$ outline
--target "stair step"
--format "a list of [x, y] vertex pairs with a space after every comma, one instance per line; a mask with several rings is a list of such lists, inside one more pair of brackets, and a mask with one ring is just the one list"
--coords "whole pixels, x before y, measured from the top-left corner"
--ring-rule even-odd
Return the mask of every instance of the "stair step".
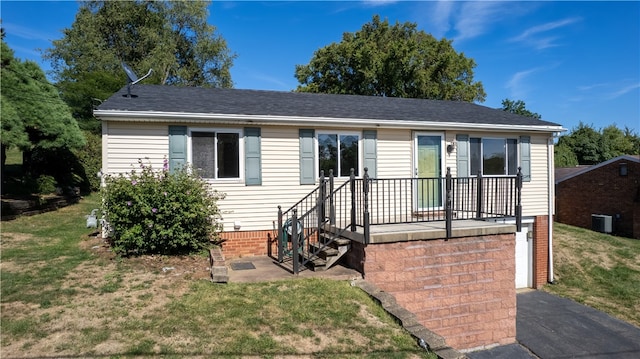
[[321, 258], [325, 260], [329, 257], [333, 257], [339, 255], [339, 253], [338, 249], [331, 247], [325, 247], [320, 250], [321, 244], [317, 243], [319, 244], [312, 244], [311, 246], [313, 251], [318, 253], [317, 255]]
[[[314, 257], [307, 263], [309, 263], [314, 271], [319, 271], [326, 270], [326, 266], [327, 262], [326, 260], [319, 257]], [[309, 259], [308, 254], [304, 254], [303, 256], [305, 259]]]
[[335, 225], [330, 224], [326, 223], [323, 227], [324, 232], [330, 234], [334, 235], [340, 233], [340, 237], [352, 240], [357, 242], [364, 243], [364, 234], [360, 232], [353, 232], [349, 230], [345, 230]]
[[333, 239], [334, 235], [326, 233], [321, 233], [320, 236], [321, 238], [325, 243], [331, 241], [337, 245], [338, 246], [342, 246], [351, 244], [351, 240], [346, 238], [340, 237], [334, 238]]

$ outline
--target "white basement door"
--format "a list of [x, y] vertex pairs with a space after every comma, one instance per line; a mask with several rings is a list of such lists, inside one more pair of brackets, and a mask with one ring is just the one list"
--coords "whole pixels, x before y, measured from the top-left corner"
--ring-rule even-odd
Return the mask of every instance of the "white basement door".
[[517, 289], [522, 288], [527, 288], [532, 286], [532, 239], [528, 238], [529, 227], [524, 224], [521, 231], [516, 233], [515, 258], [516, 271], [515, 278], [515, 284]]

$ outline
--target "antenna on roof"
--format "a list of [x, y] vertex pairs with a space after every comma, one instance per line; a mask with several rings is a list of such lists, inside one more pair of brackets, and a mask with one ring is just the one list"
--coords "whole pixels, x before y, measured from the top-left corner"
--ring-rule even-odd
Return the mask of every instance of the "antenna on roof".
[[126, 98], [131, 98], [132, 97], [131, 92], [131, 87], [149, 76], [150, 76], [153, 71], [152, 69], [149, 69], [148, 73], [142, 77], [138, 78], [134, 71], [124, 62], [121, 63], [123, 69], [127, 75], [128, 79], [127, 89], [127, 93]]

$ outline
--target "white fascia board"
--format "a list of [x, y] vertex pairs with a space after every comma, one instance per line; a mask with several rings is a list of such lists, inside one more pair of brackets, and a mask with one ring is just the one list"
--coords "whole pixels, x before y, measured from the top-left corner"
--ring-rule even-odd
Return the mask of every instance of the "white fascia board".
[[405, 129], [453, 129], [485, 131], [502, 131], [515, 132], [530, 131], [550, 133], [563, 132], [567, 130], [560, 126], [503, 125], [474, 123], [391, 120], [346, 118], [274, 116], [262, 115], [225, 114], [169, 112], [141, 111], [95, 110], [93, 115], [102, 120], [132, 122], [162, 122], [205, 123], [214, 121], [218, 124], [276, 125], [292, 125], [335, 128], [346, 127], [372, 128], [370, 127]]

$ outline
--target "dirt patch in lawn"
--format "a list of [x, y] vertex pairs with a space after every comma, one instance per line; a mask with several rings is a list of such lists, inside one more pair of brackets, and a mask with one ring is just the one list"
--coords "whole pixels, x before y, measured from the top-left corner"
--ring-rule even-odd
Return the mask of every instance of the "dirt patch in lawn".
[[[100, 236], [91, 236], [79, 243], [81, 248], [91, 253], [95, 260], [85, 261], [70, 271], [62, 282], [41, 288], [42, 291], [57, 290], [63, 293], [71, 293], [63, 304], [57, 302], [46, 305], [16, 301], [2, 303], [3, 322], [12, 328], [6, 328], [11, 335], [2, 335], [2, 357], [21, 357], [72, 356], [81, 353], [95, 353], [110, 355], [121, 353], [125, 350], [123, 343], [130, 342], [130, 338], [117, 338], [118, 328], [132, 325], [137, 320], [150, 315], [158, 315], [172, 300], [185, 294], [196, 280], [210, 280], [209, 261], [206, 256], [143, 256], [119, 259]], [[48, 263], [40, 261], [32, 262], [27, 266], [11, 261], [3, 261], [0, 268], [14, 273], [36, 273], [41, 270], [55, 270], [56, 259]], [[20, 242], [32, 240], [31, 235], [3, 235], [3, 248], [22, 246]], [[22, 333], [21, 327], [35, 326]]]

